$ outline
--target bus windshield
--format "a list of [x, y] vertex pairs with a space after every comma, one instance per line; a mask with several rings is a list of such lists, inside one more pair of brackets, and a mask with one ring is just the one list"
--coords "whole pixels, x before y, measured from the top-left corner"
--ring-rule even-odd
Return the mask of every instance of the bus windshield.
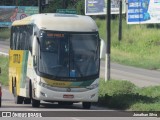
[[99, 74], [99, 40], [98, 33], [86, 33], [88, 34], [80, 33], [64, 33], [50, 32], [46, 32], [41, 38], [41, 46], [39, 62], [39, 69], [40, 73], [41, 73], [52, 76], [64, 78], [82, 78]]

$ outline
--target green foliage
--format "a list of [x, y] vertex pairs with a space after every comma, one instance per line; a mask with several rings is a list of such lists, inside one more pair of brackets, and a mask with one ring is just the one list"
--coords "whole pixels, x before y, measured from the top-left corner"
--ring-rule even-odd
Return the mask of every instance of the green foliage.
[[4, 39], [8, 39], [10, 36], [10, 29], [6, 28], [0, 28], [0, 38]]
[[75, 9], [76, 10], [78, 14], [84, 14], [84, 0], [77, 0], [79, 1], [73, 0], [55, 0], [50, 2], [48, 7], [47, 7], [41, 12], [48, 13], [56, 13], [56, 10], [59, 9]]
[[78, 14], [80, 15], [84, 15], [85, 13], [84, 14], [85, 10], [84, 5], [85, 5], [84, 0], [79, 0], [76, 5], [76, 9]]
[[159, 90], [160, 92], [160, 86], [147, 87], [143, 88], [139, 88], [137, 87], [133, 84], [127, 81], [113, 80], [109, 81], [105, 83], [101, 78], [100, 82], [99, 93], [99, 98], [98, 105], [103, 107], [105, 106], [111, 108], [124, 110], [143, 111], [158, 111], [160, 108], [160, 95]]
[[8, 63], [9, 65], [8, 61], [8, 57], [2, 56], [0, 56], [0, 65], [2, 74], [1, 72], [0, 77], [0, 83], [2, 83], [2, 84], [7, 86], [8, 84], [8, 79], [9, 81], [8, 74]]
[[100, 88], [103, 88], [98, 92], [100, 92], [100, 96], [104, 96], [106, 94], [110, 96], [111, 96], [123, 93], [123, 94], [127, 94], [132, 92], [133, 90], [134, 88], [135, 90], [135, 85], [128, 81], [123, 81], [115, 80], [107, 81], [106, 84], [104, 80], [101, 80], [100, 84]]
[[51, 1], [48, 7], [44, 9], [44, 11], [42, 12], [49, 13], [56, 13], [56, 10], [59, 9], [63, 9], [63, 0], [53, 0], [55, 1]]
[[[160, 86], [152, 86], [150, 87], [143, 88], [141, 89], [137, 89], [135, 92], [142, 96], [146, 96], [146, 97], [150, 98], [151, 101], [148, 100], [144, 101], [140, 101], [131, 106], [132, 111], [133, 110], [142, 111], [159, 111], [160, 109], [160, 95], [159, 90], [160, 92]], [[146, 102], [147, 101], [149, 102]]]
[[99, 98], [98, 106], [99, 105], [106, 106], [111, 108], [122, 109], [128, 108], [130, 105], [130, 103], [132, 99], [134, 97], [134, 93], [132, 96], [132, 93], [136, 87], [135, 85], [130, 82], [126, 81], [124, 81], [112, 80], [105, 83], [104, 80], [100, 80]]
[[[114, 19], [111, 23], [111, 60], [118, 63], [123, 64], [150, 69], [160, 69], [160, 53], [159, 48], [160, 50], [160, 42], [159, 37], [160, 31], [158, 30], [159, 28], [159, 26], [154, 26], [150, 27], [149, 25], [127, 25], [125, 19], [123, 19], [122, 30], [122, 39], [120, 42], [118, 39], [118, 29], [119, 23], [118, 19]], [[106, 39], [106, 20], [102, 20], [98, 19], [96, 21], [99, 28], [101, 39], [102, 37], [105, 41]]]
[[33, 5], [37, 6], [38, 4], [38, 0], [0, 0], [0, 6], [5, 6], [3, 5], [12, 6], [33, 6]]

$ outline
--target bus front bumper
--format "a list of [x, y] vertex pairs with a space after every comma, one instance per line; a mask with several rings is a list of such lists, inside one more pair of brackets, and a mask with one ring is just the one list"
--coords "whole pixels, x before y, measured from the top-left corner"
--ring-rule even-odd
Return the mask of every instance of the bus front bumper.
[[34, 97], [33, 95], [34, 99], [46, 101], [65, 101], [80, 102], [97, 102], [98, 100], [98, 87], [94, 88], [96, 89], [89, 90], [82, 92], [63, 92], [51, 90], [46, 88], [39, 85], [38, 84], [35, 90], [35, 95]]

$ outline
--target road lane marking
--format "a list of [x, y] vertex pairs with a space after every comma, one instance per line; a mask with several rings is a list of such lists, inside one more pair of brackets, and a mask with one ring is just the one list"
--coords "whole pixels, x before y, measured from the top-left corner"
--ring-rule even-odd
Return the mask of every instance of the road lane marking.
[[72, 118], [70, 119], [77, 120], [81, 120], [77, 118]]
[[0, 52], [0, 54], [7, 56], [10, 55], [8, 53]]

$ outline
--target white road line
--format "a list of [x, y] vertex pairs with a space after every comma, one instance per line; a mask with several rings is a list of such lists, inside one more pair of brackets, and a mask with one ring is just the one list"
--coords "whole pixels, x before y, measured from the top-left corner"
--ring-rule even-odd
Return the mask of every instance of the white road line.
[[81, 120], [77, 118], [72, 118], [70, 119], [77, 120]]
[[0, 54], [7, 56], [10, 55], [8, 53], [0, 52]]
[[25, 110], [32, 111], [36, 111], [38, 110], [32, 109], [27, 109]]

